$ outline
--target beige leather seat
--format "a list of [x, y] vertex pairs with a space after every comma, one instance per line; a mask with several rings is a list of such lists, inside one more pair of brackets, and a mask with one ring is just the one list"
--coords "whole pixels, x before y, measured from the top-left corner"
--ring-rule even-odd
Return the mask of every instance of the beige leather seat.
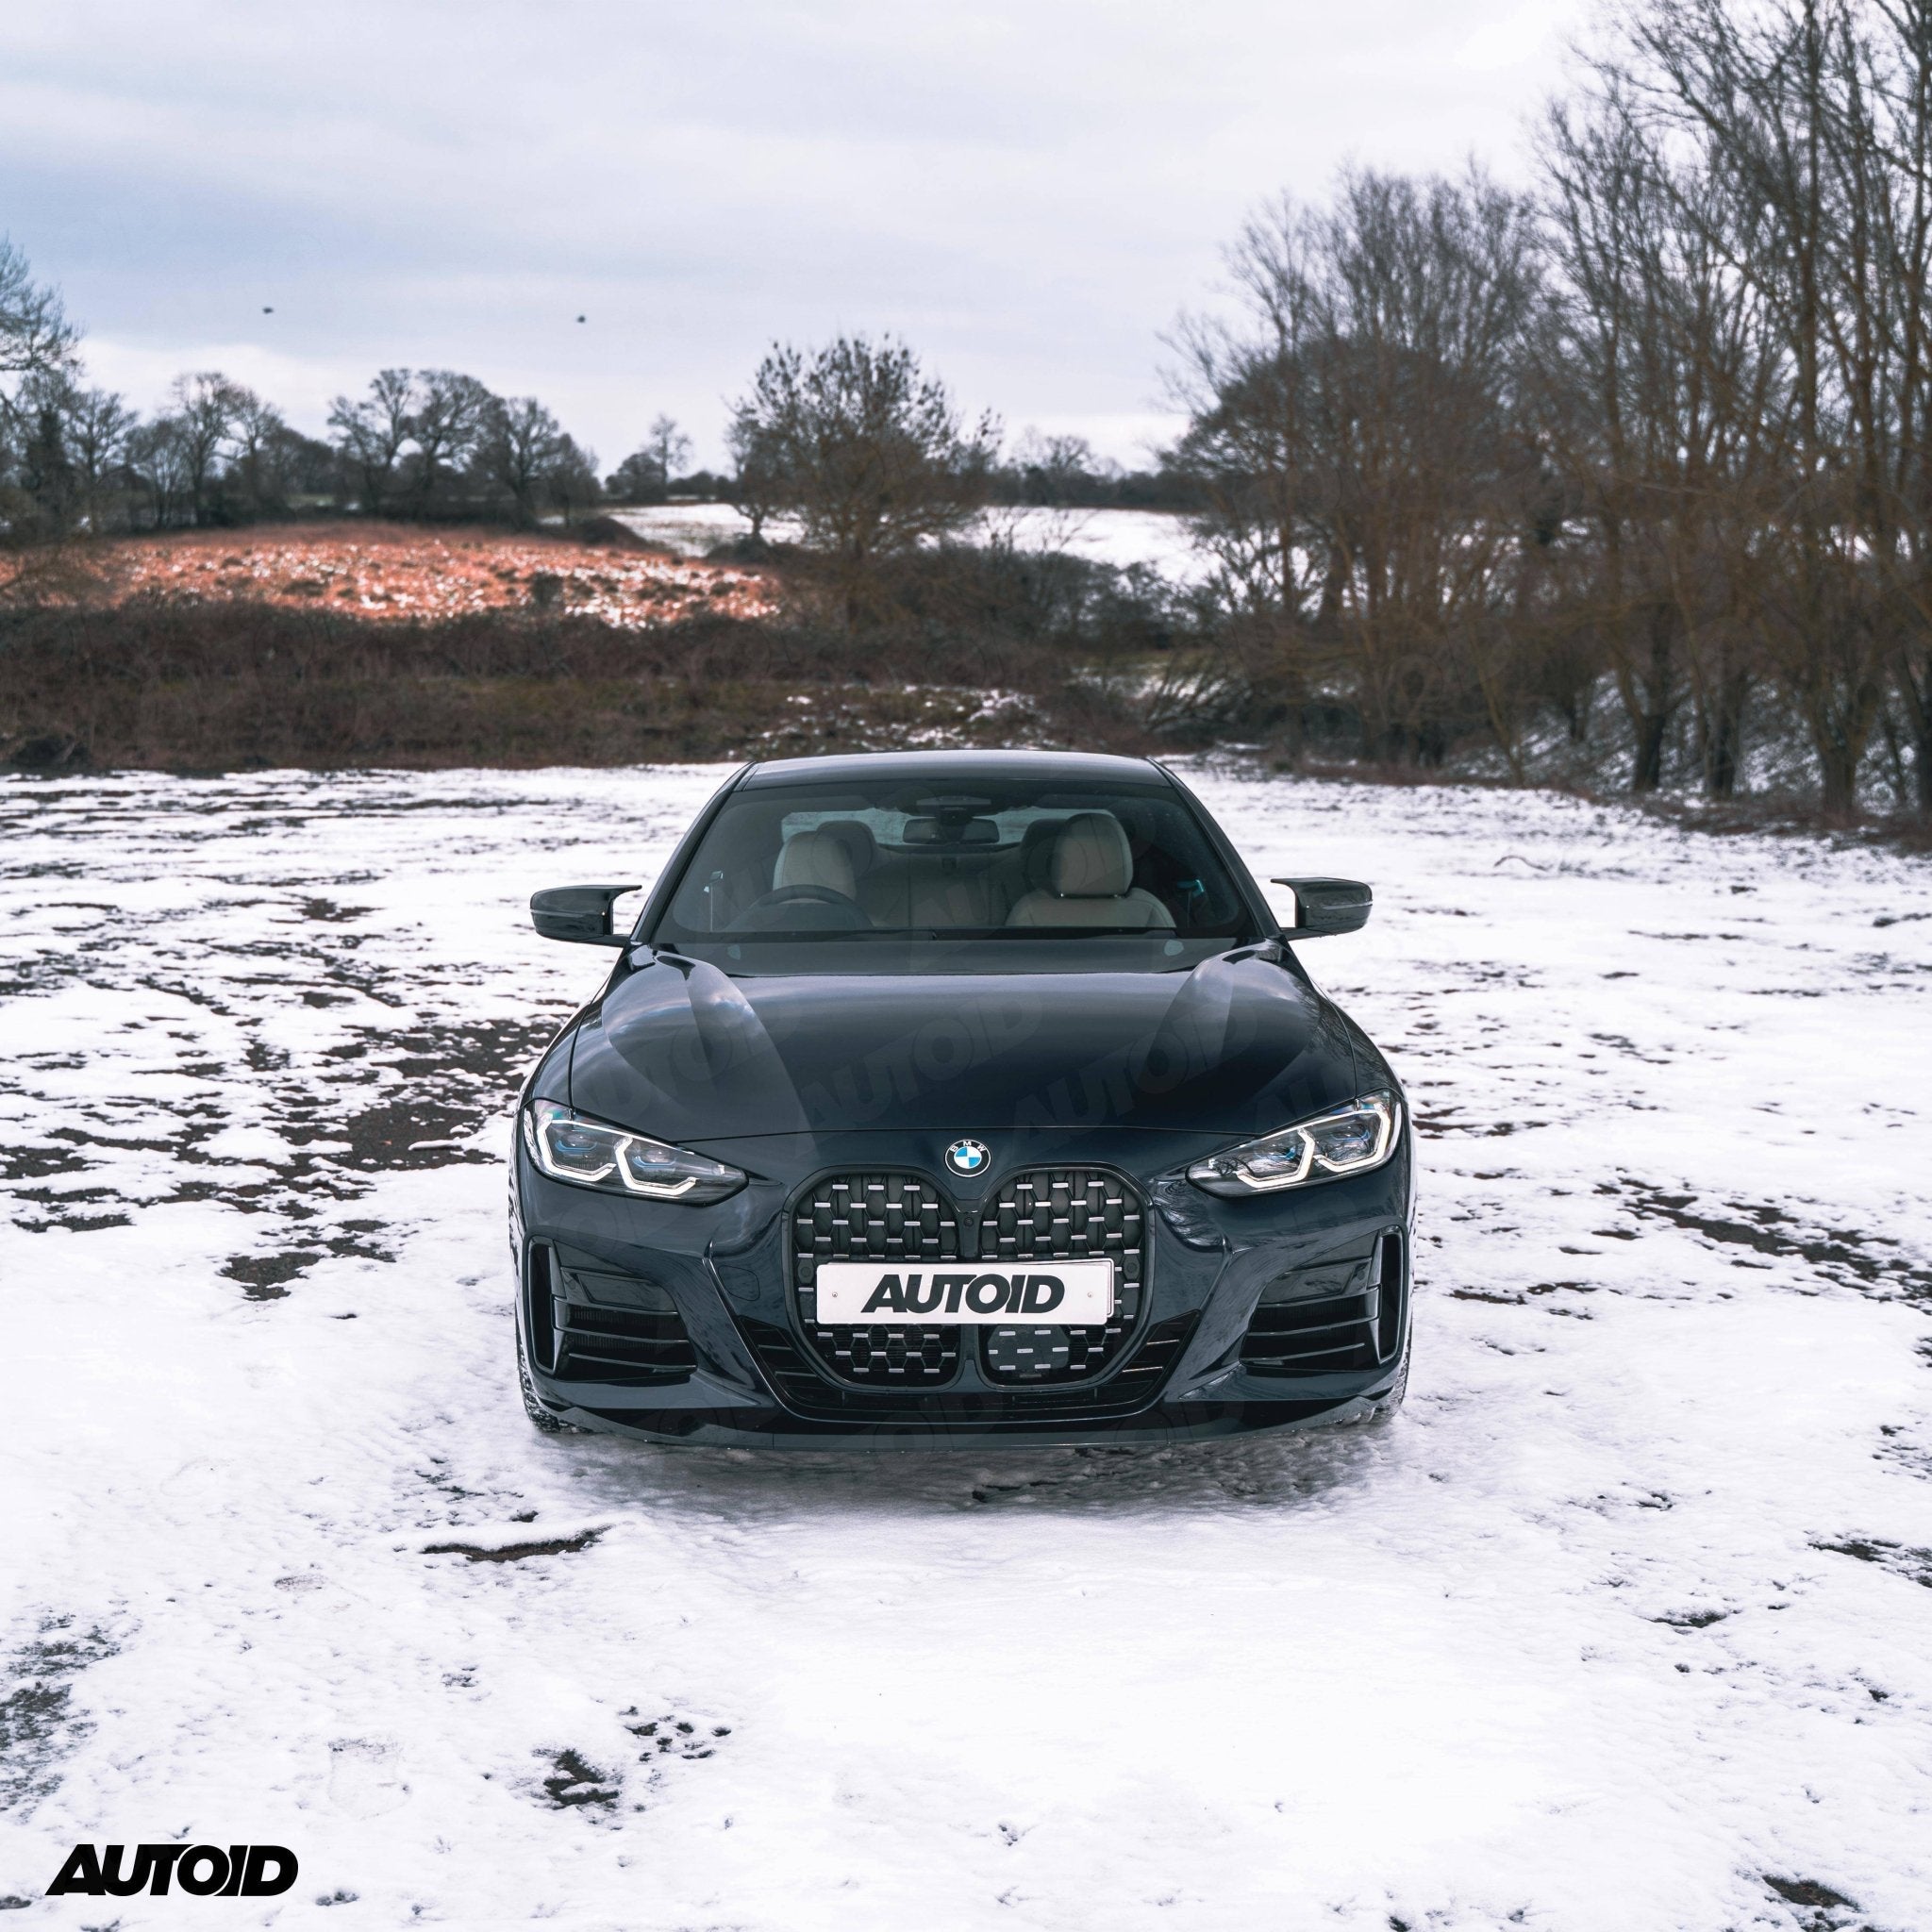
[[861, 901], [877, 924], [942, 929], [980, 927], [1000, 924], [984, 873], [961, 871], [958, 859], [917, 855], [898, 868], [883, 869], [873, 891], [861, 891]]
[[836, 837], [845, 847], [852, 861], [854, 873], [862, 891], [864, 879], [877, 863], [878, 850], [873, 832], [862, 821], [852, 819], [824, 821], [816, 829], [821, 833]]
[[1133, 855], [1124, 827], [1109, 812], [1084, 812], [1073, 817], [1056, 838], [1049, 873], [1049, 889], [1029, 891], [1013, 906], [1006, 923], [1010, 926], [1113, 926], [1144, 929], [1173, 927], [1174, 920], [1165, 907], [1150, 893], [1132, 885]]
[[852, 900], [857, 898], [857, 878], [850, 844], [835, 826], [826, 824], [797, 834], [784, 841], [774, 865], [773, 883], [774, 890], [801, 886], [825, 888]]

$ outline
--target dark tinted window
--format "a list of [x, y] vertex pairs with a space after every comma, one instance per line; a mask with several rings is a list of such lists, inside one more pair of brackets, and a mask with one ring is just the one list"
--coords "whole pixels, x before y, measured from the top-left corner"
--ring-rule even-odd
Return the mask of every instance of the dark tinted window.
[[654, 940], [710, 955], [724, 941], [734, 958], [827, 941], [939, 943], [950, 953], [968, 941], [998, 946], [1133, 939], [1134, 951], [1193, 958], [1251, 934], [1245, 905], [1189, 803], [1166, 786], [1078, 788], [1035, 782], [908, 784], [902, 779], [872, 785], [749, 787], [729, 796], [683, 874]]

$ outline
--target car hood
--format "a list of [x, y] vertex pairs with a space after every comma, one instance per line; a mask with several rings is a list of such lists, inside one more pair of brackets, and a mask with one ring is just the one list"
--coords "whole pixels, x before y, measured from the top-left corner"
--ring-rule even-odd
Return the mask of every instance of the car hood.
[[570, 1065], [570, 1103], [583, 1112], [680, 1142], [764, 1135], [887, 1129], [1041, 1132], [1105, 1126], [1222, 1132], [1265, 1131], [1352, 1095], [1356, 1072], [1346, 1022], [1293, 971], [1264, 951], [1211, 958], [1185, 975], [1137, 973], [732, 978], [708, 963], [659, 958], [621, 977], [578, 1024]]

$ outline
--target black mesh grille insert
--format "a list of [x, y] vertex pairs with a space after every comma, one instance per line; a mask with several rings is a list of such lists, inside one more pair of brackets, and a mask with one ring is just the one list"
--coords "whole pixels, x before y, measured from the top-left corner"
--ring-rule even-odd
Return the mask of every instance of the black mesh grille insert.
[[892, 1427], [1049, 1426], [1126, 1417], [1155, 1403], [1197, 1319], [1191, 1314], [1152, 1324], [1121, 1366], [1103, 1381], [988, 1391], [936, 1390], [924, 1393], [903, 1384], [895, 1388], [833, 1387], [817, 1372], [788, 1330], [751, 1320], [741, 1324], [788, 1409], [807, 1420]]
[[[1145, 1275], [1145, 1212], [1141, 1195], [1124, 1177], [1097, 1169], [1043, 1169], [1016, 1175], [979, 1207], [966, 1243], [951, 1200], [924, 1176], [888, 1172], [830, 1176], [814, 1184], [792, 1210], [791, 1266], [800, 1324], [811, 1353], [837, 1380], [862, 1388], [943, 1388], [958, 1377], [962, 1348], [974, 1345], [987, 1381], [1022, 1388], [1091, 1380], [1116, 1363], [1141, 1317]], [[1114, 1261], [1114, 1307], [1108, 1324], [1085, 1327], [918, 1325], [834, 1326], [817, 1320], [814, 1286], [818, 1262], [829, 1260], [943, 1261], [962, 1258], [962, 1247], [991, 1263], [1108, 1257]]]
[[1144, 1271], [1144, 1212], [1141, 1196], [1123, 1177], [1100, 1169], [1049, 1169], [1016, 1175], [982, 1207], [978, 1227], [978, 1255], [985, 1259], [1043, 1260], [1110, 1257], [1115, 1260], [1114, 1308], [1106, 1325], [1076, 1327], [993, 1327], [980, 1330], [980, 1364], [990, 1381], [1027, 1385], [1079, 1380], [1098, 1374], [1117, 1357], [1140, 1316]]
[[840, 1380], [865, 1387], [938, 1388], [958, 1374], [962, 1330], [957, 1326], [826, 1326], [817, 1322], [814, 1285], [820, 1260], [945, 1260], [958, 1257], [958, 1230], [952, 1205], [930, 1184], [912, 1174], [883, 1173], [832, 1176], [820, 1181], [794, 1206], [792, 1226], [793, 1283], [801, 1324], [816, 1357]]

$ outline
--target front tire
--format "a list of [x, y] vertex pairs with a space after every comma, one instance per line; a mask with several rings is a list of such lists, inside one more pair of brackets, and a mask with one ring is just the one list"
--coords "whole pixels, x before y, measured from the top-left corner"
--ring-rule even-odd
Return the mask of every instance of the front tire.
[[518, 1379], [524, 1406], [533, 1426], [541, 1433], [553, 1436], [567, 1432], [577, 1433], [572, 1425], [546, 1408], [540, 1400], [530, 1376], [521, 1330], [517, 1333], [516, 1349]]
[[1366, 1420], [1373, 1424], [1382, 1425], [1392, 1420], [1404, 1404], [1409, 1374], [1412, 1351], [1412, 1332], [1405, 1341], [1394, 1381], [1388, 1393], [1375, 1403], [1373, 1412]]

